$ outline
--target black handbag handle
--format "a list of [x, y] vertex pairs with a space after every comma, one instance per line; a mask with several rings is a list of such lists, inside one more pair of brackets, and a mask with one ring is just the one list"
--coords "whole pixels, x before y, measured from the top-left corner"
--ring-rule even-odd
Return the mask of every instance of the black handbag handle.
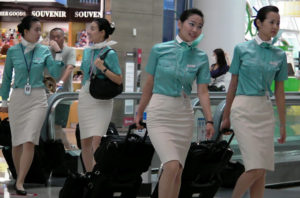
[[[136, 123], [135, 123], [131, 125], [130, 125], [128, 129], [127, 135], [126, 136], [125, 141], [129, 141], [128, 140], [130, 136], [133, 137], [139, 137], [140, 139], [140, 136], [136, 134], [132, 134], [132, 130], [135, 129], [137, 129]], [[143, 121], [140, 121], [140, 125], [144, 127], [146, 130], [146, 131], [143, 138], [142, 139], [142, 140], [144, 143], [148, 134], [147, 126], [146, 123], [142, 122]]]

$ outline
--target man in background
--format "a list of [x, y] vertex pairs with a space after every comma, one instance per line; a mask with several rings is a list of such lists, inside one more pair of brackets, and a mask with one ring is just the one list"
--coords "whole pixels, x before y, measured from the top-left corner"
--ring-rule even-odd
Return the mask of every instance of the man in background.
[[[64, 31], [60, 28], [55, 28], [50, 31], [50, 42], [56, 42], [62, 50], [60, 52], [56, 52], [51, 49], [51, 51], [54, 57], [58, 53], [62, 54], [62, 58], [65, 65], [61, 71], [61, 75], [55, 79], [57, 83], [57, 92], [72, 92], [73, 90], [72, 85], [73, 69], [75, 66], [76, 61], [75, 50], [72, 48], [65, 45], [64, 44], [65, 39], [65, 35]], [[65, 131], [63, 130], [66, 126], [68, 119], [69, 112], [70, 108], [70, 103], [66, 103], [62, 102], [56, 107], [55, 114], [55, 125], [56, 139], [61, 139], [66, 149], [71, 149], [71, 145], [67, 139]], [[47, 71], [44, 72], [47, 74]]]

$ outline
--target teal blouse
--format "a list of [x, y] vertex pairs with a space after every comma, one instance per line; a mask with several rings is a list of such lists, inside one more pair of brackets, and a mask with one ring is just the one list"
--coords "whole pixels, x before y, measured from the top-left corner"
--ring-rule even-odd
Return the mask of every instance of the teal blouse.
[[[83, 72], [84, 74], [82, 82], [82, 85], [84, 85], [86, 81], [90, 79], [90, 75], [91, 63], [92, 61], [93, 67], [93, 73], [96, 73], [97, 77], [101, 79], [106, 78], [107, 78], [105, 74], [104, 74], [93, 64], [96, 58], [97, 58], [103, 54], [103, 53], [109, 49], [112, 49], [109, 47], [104, 47], [106, 48], [96, 49], [86, 48], [83, 53], [82, 63], [80, 68]], [[104, 64], [109, 70], [118, 75], [121, 75], [121, 69], [119, 64], [118, 57], [117, 53], [113, 50], [109, 51], [104, 60]], [[92, 51], [94, 51], [94, 55], [91, 61]]]
[[[35, 49], [25, 54], [25, 57], [29, 66], [31, 63], [31, 68], [29, 74], [29, 83], [32, 88], [44, 88], [43, 78], [44, 68], [46, 67], [51, 75], [55, 78], [60, 75], [60, 70], [56, 68], [62, 68], [64, 65], [62, 61], [55, 61], [48, 47], [37, 43]], [[13, 69], [15, 74], [13, 88], [24, 88], [25, 84], [27, 83], [28, 73], [27, 67], [25, 61], [23, 52], [20, 44], [13, 46], [8, 50], [5, 65], [3, 78], [1, 90], [1, 95], [3, 100], [7, 100], [9, 96], [11, 82], [12, 82]]]
[[179, 43], [176, 39], [172, 41], [166, 42], [154, 45], [151, 51], [146, 68], [146, 72], [154, 76], [154, 86], [152, 92], [169, 96], [177, 97], [181, 95], [183, 90], [187, 95], [191, 95], [193, 81], [196, 79], [197, 84], [210, 84], [210, 76], [208, 58], [204, 52], [197, 48], [189, 46], [184, 42]]
[[256, 40], [252, 40], [237, 45], [234, 50], [234, 54], [232, 62], [229, 71], [233, 74], [238, 75], [238, 84], [236, 94], [237, 95], [262, 96], [267, 94], [268, 91], [271, 97], [273, 94], [270, 88], [273, 80], [278, 81], [283, 81], [288, 78], [287, 69], [287, 60], [285, 52], [279, 48], [269, 44], [263, 43], [260, 45], [257, 44]]

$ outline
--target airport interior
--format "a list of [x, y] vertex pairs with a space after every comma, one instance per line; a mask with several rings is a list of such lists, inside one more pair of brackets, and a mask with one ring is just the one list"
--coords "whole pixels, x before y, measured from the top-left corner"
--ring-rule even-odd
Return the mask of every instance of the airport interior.
[[[39, 42], [46, 45], [49, 41], [50, 30], [54, 28], [61, 28], [64, 32], [64, 45], [68, 46], [75, 50], [75, 59], [71, 75], [72, 83], [72, 91], [47, 90], [48, 104], [46, 115], [40, 134], [39, 145], [35, 147], [34, 159], [24, 184], [27, 193], [24, 197], [15, 191], [16, 174], [11, 153], [12, 145], [0, 145], [0, 197], [9, 198], [19, 197], [64, 198], [62, 190], [67, 184], [72, 174], [83, 174], [85, 170], [82, 159], [80, 142], [77, 136], [79, 132], [78, 119], [78, 105], [79, 93], [82, 88], [83, 73], [80, 68], [83, 58], [84, 50], [93, 44], [89, 40], [88, 30], [94, 18], [105, 18], [114, 25], [115, 31], [108, 39], [118, 42], [112, 47], [117, 53], [123, 79], [123, 91], [113, 99], [113, 109], [109, 128], [114, 135], [122, 136], [124, 141], [131, 125], [135, 123], [135, 119], [144, 87], [147, 81], [146, 66], [150, 59], [151, 50], [154, 44], [175, 40], [178, 33], [178, 23], [179, 17], [184, 10], [194, 8], [201, 10], [204, 15], [204, 23], [197, 47], [207, 54], [209, 65], [214, 63], [213, 50], [219, 48], [224, 50], [229, 66], [233, 57], [235, 46], [240, 43], [254, 39], [257, 33], [254, 23], [258, 10], [264, 6], [273, 5], [279, 8], [280, 20], [280, 29], [273, 39], [274, 46], [282, 49], [287, 57], [287, 65], [288, 79], [284, 81], [285, 108], [286, 114], [286, 140], [285, 144], [279, 144], [277, 140], [280, 136], [280, 128], [278, 108], [274, 96], [270, 97], [273, 107], [275, 120], [274, 143], [274, 155], [275, 171], [266, 171], [264, 198], [300, 198], [300, 0], [294, 0], [42, 0], [0, 0], [0, 84], [2, 85], [7, 49], [21, 43], [21, 36], [17, 27], [24, 16], [31, 15], [37, 17], [41, 23], [41, 34]], [[210, 140], [217, 142], [230, 141], [228, 163], [219, 165], [215, 170], [220, 170], [215, 179], [201, 185], [200, 190], [181, 197], [186, 198], [196, 197], [201, 198], [230, 198], [236, 181], [244, 170], [242, 155], [236, 138], [226, 134], [221, 134], [220, 128], [225, 105], [226, 96], [229, 86], [231, 75], [227, 71], [221, 89], [209, 91], [209, 95], [215, 133]], [[121, 184], [108, 196], [82, 195], [74, 196], [75, 198], [92, 197], [103, 197], [142, 198], [159, 197], [155, 193], [162, 169], [162, 163], [154, 150], [147, 169], [140, 174], [141, 183], [134, 187], [135, 195], [127, 195], [122, 190], [129, 183]], [[193, 137], [191, 143], [206, 141], [205, 134], [205, 126], [206, 122], [197, 92], [197, 86], [194, 81], [190, 100], [194, 114]], [[5, 112], [0, 112], [0, 142], [9, 128], [9, 114]], [[132, 159], [114, 159], [114, 163], [121, 167], [124, 162], [143, 157], [144, 153], [140, 150], [132, 150]], [[65, 118], [61, 120], [65, 139], [58, 137], [57, 116], [65, 113]], [[207, 196], [203, 192], [210, 188], [204, 186], [209, 186], [213, 188], [213, 195]], [[141, 130], [134, 130], [135, 136], [144, 137], [148, 133], [139, 134]], [[147, 123], [147, 107], [143, 114], [143, 121]], [[86, 191], [90, 188], [87, 183], [82, 183]], [[250, 198], [250, 192], [246, 192], [243, 198]], [[57, 111], [60, 106], [66, 107], [62, 112]], [[71, 191], [77, 192], [77, 183]], [[205, 172], [206, 165], [198, 168]], [[275, 91], [275, 81], [270, 88]], [[57, 86], [55, 81], [51, 86]], [[150, 140], [145, 137], [144, 142]], [[108, 188], [108, 184], [102, 188]]]

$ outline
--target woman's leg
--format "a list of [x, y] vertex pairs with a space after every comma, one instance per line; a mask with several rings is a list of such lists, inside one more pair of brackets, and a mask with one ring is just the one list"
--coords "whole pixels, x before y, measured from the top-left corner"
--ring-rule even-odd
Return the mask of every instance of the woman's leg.
[[180, 182], [181, 178], [182, 168], [179, 162], [175, 160], [167, 162], [163, 166], [163, 171], [159, 181], [159, 198], [178, 198], [179, 191], [180, 187]]
[[17, 177], [16, 186], [18, 190], [24, 190], [24, 188], [23, 186], [25, 178], [31, 166], [34, 155], [34, 147], [35, 145], [31, 142], [28, 142], [24, 143], [22, 147], [23, 147], [20, 160], [19, 169]]
[[13, 146], [12, 149], [12, 155], [13, 161], [15, 168], [17, 176], [19, 174], [20, 164], [20, 160], [22, 152], [23, 146], [23, 144], [17, 146]]
[[93, 139], [92, 143], [93, 151], [94, 153], [99, 146], [101, 141], [101, 136], [94, 136]]
[[262, 169], [261, 170], [262, 172], [260, 177], [258, 178], [257, 179], [250, 188], [250, 197], [253, 198], [263, 198], [265, 186], [265, 181], [266, 171]]
[[94, 164], [93, 150], [92, 145], [93, 137], [88, 137], [90, 138], [81, 139], [81, 148], [83, 161], [85, 168], [86, 172], [91, 172], [93, 168]]
[[[255, 169], [244, 172], [241, 176], [240, 176], [234, 188], [232, 198], [242, 198], [242, 197], [249, 188], [252, 188], [256, 181], [260, 181], [258, 180], [262, 178], [261, 177], [265, 175], [265, 170], [263, 169]], [[255, 187], [255, 190], [258, 189], [262, 190], [260, 188], [256, 187]], [[258, 186], [261, 181], [257, 183]], [[260, 197], [256, 197], [254, 198], [258, 198]]]

